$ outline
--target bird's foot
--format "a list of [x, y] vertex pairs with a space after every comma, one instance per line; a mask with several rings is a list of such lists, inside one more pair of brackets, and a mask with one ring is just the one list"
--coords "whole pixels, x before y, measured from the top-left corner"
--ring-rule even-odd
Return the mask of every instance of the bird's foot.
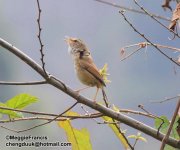
[[89, 87], [80, 88], [82, 89], [80, 89], [74, 91], [79, 94], [80, 92], [90, 87], [88, 86]]

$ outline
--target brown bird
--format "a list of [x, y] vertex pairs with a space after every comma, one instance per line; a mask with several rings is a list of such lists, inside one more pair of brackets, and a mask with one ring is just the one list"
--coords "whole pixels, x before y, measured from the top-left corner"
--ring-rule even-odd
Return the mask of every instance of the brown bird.
[[[81, 40], [77, 38], [70, 37], [66, 37], [65, 41], [67, 42], [69, 51], [72, 56], [74, 63], [75, 69], [77, 76], [81, 82], [89, 87], [93, 87], [96, 86], [97, 88], [94, 98], [94, 103], [96, 100], [96, 99], [99, 89], [102, 89], [104, 100], [107, 99], [103, 87], [105, 87], [106, 86], [102, 76], [94, 63], [90, 52], [85, 43]], [[108, 103], [106, 102], [105, 102], [106, 104]]]

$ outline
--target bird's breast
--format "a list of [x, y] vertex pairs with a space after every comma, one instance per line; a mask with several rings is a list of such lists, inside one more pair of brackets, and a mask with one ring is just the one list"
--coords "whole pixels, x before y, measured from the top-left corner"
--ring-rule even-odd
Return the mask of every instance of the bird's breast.
[[75, 65], [74, 63], [75, 67], [75, 71], [79, 80], [84, 84], [88, 86], [92, 86], [92, 87], [94, 86], [101, 87], [101, 83], [91, 74], [85, 69], [81, 67], [83, 66], [80, 65], [80, 63], [77, 59], [77, 62], [75, 59]]

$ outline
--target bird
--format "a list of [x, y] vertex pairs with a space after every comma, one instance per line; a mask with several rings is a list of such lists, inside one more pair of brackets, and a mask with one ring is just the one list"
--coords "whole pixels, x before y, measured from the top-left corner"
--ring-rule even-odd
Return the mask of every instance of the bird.
[[[65, 40], [68, 46], [68, 50], [72, 57], [74, 64], [75, 71], [77, 76], [81, 83], [89, 87], [96, 87], [96, 92], [94, 98], [93, 97], [94, 102], [96, 102], [96, 98], [99, 90], [100, 88], [102, 90], [103, 96], [106, 105], [107, 107], [107, 97], [104, 90], [104, 87], [106, 87], [105, 80], [104, 82], [103, 77], [100, 73], [97, 67], [94, 62], [92, 57], [90, 51], [86, 45], [81, 39], [73, 37], [65, 37]], [[84, 87], [82, 90], [85, 89]]]

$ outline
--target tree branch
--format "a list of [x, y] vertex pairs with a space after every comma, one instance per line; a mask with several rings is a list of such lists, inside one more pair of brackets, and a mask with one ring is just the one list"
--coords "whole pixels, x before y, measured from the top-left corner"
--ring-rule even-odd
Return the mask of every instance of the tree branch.
[[43, 45], [41, 37], [42, 28], [41, 27], [41, 21], [40, 23], [41, 19], [41, 15], [42, 9], [41, 11], [39, 0], [37, 0], [38, 12], [38, 17], [37, 21], [38, 27], [38, 35], [37, 35], [39, 42], [40, 46], [40, 50], [41, 58], [42, 67], [46, 75], [47, 76], [48, 76], [46, 72], [45, 67], [44, 56], [45, 56], [43, 52], [44, 45]]
[[[81, 103], [94, 109], [102, 113], [107, 116], [108, 116], [129, 126], [136, 129], [141, 131], [146, 134], [155, 138], [161, 141], [163, 139], [164, 135], [165, 134], [159, 133], [157, 136], [157, 130], [144, 124], [143, 123], [136, 120], [121, 113], [116, 112], [109, 108], [106, 108], [105, 106], [95, 103], [89, 99], [85, 98], [85, 97], [78, 94], [73, 90], [64, 84], [63, 82], [52, 76], [49, 76], [49, 78], [47, 80], [48, 83], [67, 94], [78, 101], [78, 103]], [[6, 41], [0, 38], [0, 45], [11, 52], [12, 53], [22, 60], [37, 72], [43, 77], [46, 78], [46, 76], [41, 66], [36, 63], [35, 61], [25, 54], [22, 51], [10, 44]], [[172, 138], [170, 138], [167, 140], [167, 144], [177, 148], [180, 148], [180, 142]]]
[[[82, 116], [83, 115], [79, 116], [71, 116], [63, 115], [60, 117], [55, 119], [54, 121], [64, 121], [68, 119], [72, 120], [79, 119], [89, 119], [98, 118], [104, 116], [100, 113], [93, 113], [95, 114], [91, 114]], [[19, 118], [15, 118], [12, 120], [0, 120], [0, 123], [10, 123], [22, 121], [38, 120], [45, 120], [50, 121], [54, 118], [50, 117], [52, 118], [48, 117], [45, 117], [35, 116], [33, 117], [29, 117]], [[58, 116], [57, 114], [56, 116]]]
[[0, 85], [34, 85], [47, 84], [47, 81], [45, 80], [41, 81], [35, 81], [21, 82], [12, 82], [4, 81], [0, 81]]
[[[155, 45], [160, 48], [162, 48], [171, 49], [169, 50], [180, 52], [180, 48], [173, 47], [165, 45], [164, 45], [153, 43]], [[136, 46], [147, 45], [148, 47], [148, 45], [152, 46], [152, 44], [147, 42], [140, 42], [142, 43], [138, 43], [130, 45], [123, 47], [123, 49], [124, 49]], [[145, 46], [142, 46], [143, 49]]]
[[[137, 52], [143, 48], [141, 47], [139, 47], [132, 52], [121, 59], [120, 61], [124, 61], [126, 59], [130, 57]], [[123, 48], [122, 47], [122, 49], [123, 49]]]
[[[147, 15], [144, 11], [142, 11], [135, 9], [123, 6], [119, 5], [117, 5], [117, 4], [102, 0], [94, 0], [94, 1], [105, 4], [111, 6], [125, 10], [137, 13]], [[151, 14], [153, 17], [161, 19], [167, 21], [171, 21], [171, 19], [169, 18], [164, 17], [159, 15], [153, 14]]]
[[154, 15], [150, 13], [146, 10], [143, 8], [144, 7], [140, 5], [137, 1], [138, 0], [133, 0], [134, 2], [143, 12], [149, 16], [163, 27], [174, 34], [176, 36], [180, 38], [180, 36], [175, 32], [171, 29], [170, 29], [167, 27], [162, 23], [154, 17]]

